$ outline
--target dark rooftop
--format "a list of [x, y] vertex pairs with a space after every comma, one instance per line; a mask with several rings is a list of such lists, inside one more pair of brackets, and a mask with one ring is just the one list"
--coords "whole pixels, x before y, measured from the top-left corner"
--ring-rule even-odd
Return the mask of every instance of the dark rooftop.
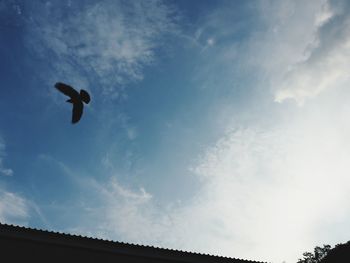
[[11, 225], [0, 223], [0, 244], [1, 258], [9, 258], [13, 262], [19, 262], [36, 260], [36, 262], [44, 261], [49, 262], [75, 261], [90, 262], [176, 262], [201, 263], [260, 263], [262, 262], [202, 254], [162, 248], [124, 243], [61, 233], [41, 230]]

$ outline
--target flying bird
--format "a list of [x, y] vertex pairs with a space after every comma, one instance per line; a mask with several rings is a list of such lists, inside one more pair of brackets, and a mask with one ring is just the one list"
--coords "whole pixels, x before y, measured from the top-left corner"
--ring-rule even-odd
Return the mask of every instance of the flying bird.
[[81, 89], [79, 94], [73, 87], [59, 82], [55, 84], [55, 88], [56, 88], [65, 95], [70, 97], [71, 98], [66, 101], [73, 104], [72, 117], [72, 124], [77, 123], [80, 119], [82, 115], [84, 106], [83, 102], [87, 104], [90, 102], [90, 96], [86, 90]]

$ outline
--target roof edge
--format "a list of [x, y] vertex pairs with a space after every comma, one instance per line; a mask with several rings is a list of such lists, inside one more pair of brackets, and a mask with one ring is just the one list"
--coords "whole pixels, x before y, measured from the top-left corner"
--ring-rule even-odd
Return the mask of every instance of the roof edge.
[[19, 238], [39, 242], [45, 242], [52, 243], [63, 246], [78, 247], [86, 249], [99, 250], [124, 254], [131, 254], [137, 252], [138, 255], [148, 257], [164, 259], [174, 259], [181, 255], [183, 262], [194, 262], [199, 261], [205, 257], [209, 259], [225, 261], [239, 261], [249, 263], [268, 263], [266, 262], [242, 259], [194, 252], [158, 247], [147, 245], [136, 244], [104, 239], [61, 232], [46, 230], [11, 224], [3, 223], [0, 222], [0, 235], [4, 235], [11, 238]]

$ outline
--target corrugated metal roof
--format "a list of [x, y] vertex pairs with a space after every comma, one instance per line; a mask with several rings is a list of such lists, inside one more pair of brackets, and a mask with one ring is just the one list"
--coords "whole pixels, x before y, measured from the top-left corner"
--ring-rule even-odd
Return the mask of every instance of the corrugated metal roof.
[[35, 242], [40, 242], [79, 248], [109, 252], [126, 255], [134, 255], [149, 258], [153, 258], [176, 261], [193, 263], [202, 262], [243, 263], [263, 263], [261, 262], [227, 257], [204, 254], [151, 246], [141, 245], [102, 239], [77, 235], [32, 228], [28, 228], [23, 226], [12, 225], [0, 223], [0, 236], [10, 238], [23, 239]]

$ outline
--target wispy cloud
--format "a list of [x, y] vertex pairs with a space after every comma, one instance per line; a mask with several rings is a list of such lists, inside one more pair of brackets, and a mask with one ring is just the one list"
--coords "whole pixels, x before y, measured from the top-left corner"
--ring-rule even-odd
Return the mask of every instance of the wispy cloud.
[[29, 206], [27, 200], [22, 197], [12, 192], [7, 191], [3, 189], [0, 189], [0, 221], [6, 223], [22, 225], [27, 225], [29, 217]]
[[[255, 28], [238, 44], [233, 41], [223, 44], [216, 57], [207, 59], [213, 63], [208, 67], [206, 77], [217, 68], [237, 74], [221, 74], [223, 84], [237, 81], [238, 75], [247, 73], [260, 81], [246, 82], [245, 90], [251, 89], [251, 84], [257, 92], [251, 95], [256, 96], [253, 107], [242, 106], [234, 111], [224, 105], [230, 131], [213, 147], [209, 148], [201, 163], [195, 169], [204, 187], [196, 194], [195, 201], [186, 207], [203, 220], [203, 231], [192, 232], [192, 236], [201, 236], [201, 240], [190, 240], [199, 249], [241, 257], [280, 262], [284, 259], [292, 263], [306, 250], [310, 250], [317, 244], [347, 241], [348, 237], [342, 234], [337, 222], [347, 222], [350, 215], [348, 205], [349, 180], [347, 176], [350, 170], [346, 160], [350, 156], [348, 135], [344, 131], [350, 128], [346, 117], [349, 113], [347, 84], [348, 76], [348, 16], [346, 1], [311, 1], [304, 3], [293, 1], [262, 2], [255, 12], [260, 26]], [[308, 98], [313, 98], [311, 105], [304, 105], [303, 109], [289, 108], [289, 104], [275, 105], [273, 100], [281, 102], [290, 97], [301, 104]], [[212, 26], [230, 27], [221, 18], [219, 9], [217, 19], [212, 19]], [[208, 240], [216, 244], [222, 250], [217, 252]], [[191, 217], [188, 213], [185, 217], [191, 223]], [[254, 107], [259, 107], [259, 112], [254, 112]], [[241, 121], [234, 119], [238, 113]], [[187, 231], [194, 231], [199, 224]], [[333, 234], [329, 234], [329, 229], [333, 229]], [[211, 230], [216, 231], [211, 237]], [[319, 96], [324, 92], [327, 96]]]
[[[86, 86], [90, 75], [99, 87], [89, 87], [108, 95], [118, 96], [125, 84], [134, 81], [140, 81], [143, 77], [143, 67], [152, 63], [155, 58], [155, 48], [160, 46], [165, 35], [176, 31], [176, 12], [172, 7], [158, 0], [152, 1], [134, 1], [130, 2], [122, 1], [105, 1], [94, 4], [83, 5], [78, 8], [74, 6], [67, 10], [66, 7], [48, 2], [39, 9], [34, 5], [37, 14], [32, 23], [33, 28], [28, 31], [28, 44], [42, 56], [53, 56], [52, 66], [55, 70], [54, 74], [55, 78], [67, 79], [70, 83]], [[62, 17], [66, 18], [62, 21]]]
[[[266, 111], [255, 112], [255, 122], [246, 121], [227, 125], [228, 131], [214, 146], [208, 148], [198, 163], [193, 165], [193, 171], [203, 186], [191, 198], [180, 204], [175, 202], [167, 207], [159, 207], [155, 196], [151, 197], [140, 190], [134, 192], [143, 202], [136, 202], [125, 194], [120, 202], [120, 194], [107, 185], [100, 185], [101, 198], [108, 205], [98, 212], [105, 228], [102, 232], [108, 237], [127, 241], [237, 257], [280, 262], [284, 259], [292, 263], [305, 251], [323, 243], [335, 243], [347, 241], [348, 237], [338, 225], [347, 228], [350, 211], [347, 202], [349, 198], [349, 179], [350, 167], [347, 160], [350, 156], [349, 117], [350, 109], [347, 102], [350, 96], [344, 83], [347, 53], [347, 19], [344, 11], [335, 2], [319, 1], [304, 3], [292, 1], [278, 2], [263, 2], [259, 9], [259, 22], [263, 21], [263, 27], [255, 31], [240, 44], [230, 42], [222, 45], [215, 57], [207, 58], [212, 62], [206, 69], [224, 68], [229, 72], [234, 66], [238, 76], [244, 69], [253, 75], [252, 69], [257, 70], [268, 79], [263, 84], [254, 82], [253, 85], [262, 85], [270, 103]], [[300, 103], [312, 96], [314, 101], [300, 109], [274, 103], [274, 99], [280, 102], [290, 97]], [[229, 74], [222, 74], [222, 82], [231, 83], [233, 77]], [[333, 90], [327, 98], [318, 95], [327, 90]], [[304, 85], [302, 78], [312, 79], [312, 84]], [[237, 113], [228, 110], [227, 115], [233, 116]], [[243, 70], [237, 66], [238, 61], [244, 66]], [[252, 111], [245, 107], [248, 116]], [[134, 225], [144, 225], [140, 230]], [[334, 91], [335, 86], [341, 93]], [[333, 34], [343, 39], [334, 38]], [[259, 103], [257, 107], [265, 107]], [[129, 211], [126, 216], [123, 211]]]
[[3, 160], [6, 155], [5, 148], [5, 144], [4, 140], [0, 137], [0, 175], [8, 176], [12, 176], [13, 174], [13, 170], [4, 166], [4, 162]]
[[1, 184], [0, 189], [0, 222], [3, 223], [18, 225], [26, 226], [30, 225], [32, 219], [37, 220], [42, 223], [41, 227], [47, 227], [51, 224], [46, 220], [45, 216], [42, 212], [40, 207], [31, 199], [21, 194], [14, 191], [9, 190]]
[[12, 176], [13, 174], [13, 170], [9, 168], [4, 167], [3, 163], [3, 159], [1, 157], [0, 159], [0, 174], [4, 175], [5, 176]]
[[113, 175], [108, 182], [104, 183], [99, 182], [92, 178], [80, 178], [80, 185], [94, 194], [94, 198], [93, 202], [89, 204], [85, 203], [82, 208], [84, 216], [83, 223], [67, 230], [84, 235], [88, 234], [108, 239], [116, 239], [122, 241], [139, 243], [148, 239], [145, 238], [150, 238], [149, 231], [152, 227], [153, 222], [151, 214], [155, 211], [152, 207], [152, 195], [148, 193], [142, 188], [136, 190], [132, 190], [121, 184]]
[[[45, 225], [48, 225], [43, 214], [42, 214], [40, 209], [35, 202], [13, 191], [7, 189], [6, 184], [0, 183], [0, 222], [5, 223], [20, 225], [28, 225], [29, 221], [33, 215], [38, 217]], [[5, 167], [3, 163], [4, 158], [6, 155], [5, 147], [6, 147], [4, 140], [0, 136], [0, 175], [9, 176], [13, 176], [14, 173], [12, 169]]]
[[[306, 123], [300, 120], [290, 125], [266, 129], [251, 129], [234, 131], [219, 141], [217, 145], [208, 151], [202, 163], [196, 168], [205, 185], [199, 203], [203, 211], [209, 211], [210, 216], [221, 222], [219, 227], [226, 238], [218, 238], [217, 243], [221, 243], [220, 247], [228, 254], [231, 243], [236, 250], [236, 254], [246, 258], [251, 257], [262, 260], [271, 260], [278, 262], [285, 260], [292, 263], [306, 248], [310, 249], [318, 243], [339, 241], [348, 238], [344, 236], [332, 237], [322, 230], [342, 220], [349, 217], [349, 210], [344, 211], [345, 202], [349, 197], [349, 180], [346, 175], [350, 171], [350, 167], [346, 161], [350, 154], [346, 147], [341, 145], [349, 140], [343, 137], [336, 128], [330, 127], [326, 128], [317, 120], [310, 118]], [[332, 153], [338, 157], [331, 158]], [[315, 135], [317, 129], [319, 134]]]
[[[338, 242], [347, 238], [346, 233], [337, 226], [340, 221], [347, 229], [350, 213], [348, 205], [349, 195], [350, 152], [348, 92], [338, 83], [347, 79], [348, 27], [347, 9], [335, 4], [344, 2], [312, 1], [304, 2], [284, 1], [280, 2], [264, 2], [255, 10], [259, 27], [250, 24], [241, 31], [238, 23], [232, 27], [230, 8], [215, 11], [205, 25], [201, 26], [194, 37], [200, 47], [211, 46], [206, 55], [209, 63], [198, 63], [205, 79], [216, 78], [212, 86], [217, 90], [223, 85], [233, 89], [241, 79], [246, 91], [253, 86], [261, 86], [269, 102], [268, 106], [260, 104], [261, 93], [257, 93], [259, 112], [253, 112], [245, 105], [239, 104], [242, 121], [231, 125], [233, 117], [239, 115], [226, 105], [222, 105], [229, 121], [224, 126], [229, 130], [213, 145], [207, 147], [192, 169], [201, 186], [187, 201], [173, 202], [161, 207], [156, 195], [141, 187], [134, 187], [118, 180], [118, 174], [105, 181], [81, 176], [60, 161], [56, 164], [82, 188], [83, 201], [73, 217], [77, 222], [67, 230], [78, 233], [131, 242], [259, 260], [294, 261], [302, 252], [322, 243]], [[142, 2], [107, 2], [73, 8], [74, 16], [68, 15], [63, 24], [57, 17], [62, 17], [54, 4], [47, 3], [40, 12], [42, 19], [35, 19], [31, 33], [40, 39], [31, 43], [37, 52], [54, 57], [53, 67], [56, 78], [69, 79], [74, 83], [87, 85], [91, 73], [104, 88], [97, 88], [100, 93], [118, 96], [120, 89], [115, 86], [142, 79], [144, 66], [153, 63], [156, 49], [163, 35], [175, 28], [171, 9], [160, 1]], [[4, 190], [2, 207], [13, 207], [1, 210], [5, 219], [14, 215], [26, 219], [25, 199]], [[290, 98], [300, 103], [311, 97], [315, 98], [314, 104], [284, 112], [286, 103], [276, 104]], [[342, 89], [343, 93], [324, 98], [318, 95], [334, 86]], [[115, 170], [115, 161], [108, 153], [101, 163], [111, 171]], [[124, 128], [131, 141], [138, 135], [138, 130], [124, 123]], [[254, 82], [257, 72], [266, 77], [264, 82]], [[250, 76], [248, 85], [244, 78], [233, 79], [232, 74]], [[42, 160], [53, 161], [50, 156], [41, 155]], [[215, 130], [223, 128], [215, 126]]]
[[258, 12], [263, 28], [251, 35], [247, 48], [246, 63], [257, 68], [265, 77], [267, 81], [263, 88], [265, 89], [269, 86], [276, 102], [281, 102], [287, 99], [293, 99], [301, 106], [307, 98], [313, 98], [323, 92], [341, 85], [348, 81], [349, 53], [349, 17], [348, 13], [349, 6], [346, 1], [308, 1], [305, 5], [300, 2], [292, 1], [284, 1], [279, 3], [267, 2], [262, 2]]
[[[201, 187], [191, 199], [178, 203], [174, 201], [166, 206], [159, 206], [156, 197], [141, 187], [135, 190], [119, 182], [113, 177], [107, 182], [102, 183], [92, 179], [83, 178], [85, 191], [93, 193], [94, 202], [84, 205], [83, 223], [79, 217], [76, 228], [68, 231], [122, 241], [243, 258], [279, 262], [283, 260], [294, 262], [305, 250], [309, 250], [321, 242], [334, 243], [344, 241], [348, 238], [344, 233], [329, 235], [329, 227], [337, 232], [336, 225], [350, 217], [347, 201], [350, 197], [349, 178], [350, 166], [347, 161], [350, 157], [349, 136], [335, 127], [324, 128], [323, 120], [315, 118], [311, 110], [306, 118], [300, 118], [292, 122], [281, 122], [268, 129], [257, 126], [246, 128], [234, 128], [205, 152], [198, 162], [193, 164], [193, 172], [201, 183]], [[318, 135], [313, 134], [318, 129]]]
[[[311, 35], [311, 42], [304, 47], [305, 58], [293, 64], [289, 65], [280, 87], [278, 87], [274, 97], [276, 101], [281, 102], [286, 99], [294, 99], [301, 104], [305, 99], [314, 97], [325, 90], [334, 88], [343, 83], [349, 81], [349, 76], [348, 69], [350, 65], [349, 59], [350, 49], [350, 39], [349, 34], [350, 30], [349, 23], [350, 19], [349, 12], [349, 5], [344, 1], [324, 2], [320, 11], [314, 15], [314, 29]], [[287, 27], [285, 30], [289, 31]]]

